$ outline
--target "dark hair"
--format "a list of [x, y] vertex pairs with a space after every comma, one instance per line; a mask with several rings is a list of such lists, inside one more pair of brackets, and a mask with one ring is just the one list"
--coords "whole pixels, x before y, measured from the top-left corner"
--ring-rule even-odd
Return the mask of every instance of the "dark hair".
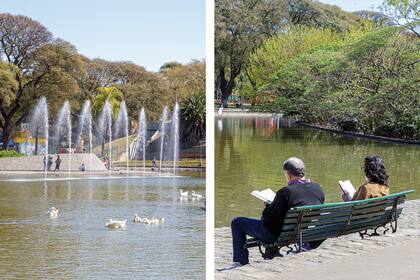
[[381, 157], [374, 155], [370, 155], [365, 158], [364, 172], [369, 181], [375, 183], [382, 185], [388, 186], [388, 181], [387, 181], [389, 177], [383, 160]]
[[288, 172], [292, 175], [298, 177], [303, 177], [305, 174], [305, 169], [303, 161], [298, 158], [294, 157], [293, 157], [286, 160], [283, 165], [283, 170], [287, 171]]

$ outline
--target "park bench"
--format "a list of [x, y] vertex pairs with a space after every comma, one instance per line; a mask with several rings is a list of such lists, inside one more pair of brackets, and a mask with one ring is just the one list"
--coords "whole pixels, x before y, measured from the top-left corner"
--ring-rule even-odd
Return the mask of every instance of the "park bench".
[[[280, 249], [285, 246], [290, 249], [288, 253], [292, 251], [291, 245], [296, 244], [298, 253], [301, 251], [303, 242], [325, 240], [325, 239], [358, 232], [361, 237], [379, 235], [377, 231], [383, 226], [384, 234], [391, 229], [393, 233], [397, 230], [397, 220], [402, 211], [407, 194], [414, 192], [414, 190], [410, 190], [383, 197], [363, 200], [328, 204], [303, 206], [291, 208], [287, 213], [283, 224], [281, 234], [274, 243], [269, 244], [253, 238], [247, 239], [245, 248], [258, 247], [264, 259], [274, 257], [262, 251], [262, 247], [271, 249], [276, 248]], [[368, 234], [368, 230], [374, 231]], [[283, 256], [279, 252], [277, 256]]]

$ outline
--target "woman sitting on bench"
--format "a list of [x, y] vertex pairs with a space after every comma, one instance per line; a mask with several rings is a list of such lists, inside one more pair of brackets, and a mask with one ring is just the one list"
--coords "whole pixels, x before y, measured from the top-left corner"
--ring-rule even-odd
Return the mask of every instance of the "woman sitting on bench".
[[[364, 172], [366, 181], [357, 191], [354, 195], [352, 200], [354, 201], [386, 196], [390, 194], [388, 182], [389, 177], [387, 173], [385, 165], [383, 159], [376, 155], [372, 155], [365, 158]], [[343, 195], [343, 200], [347, 201], [346, 197], [347, 196]]]

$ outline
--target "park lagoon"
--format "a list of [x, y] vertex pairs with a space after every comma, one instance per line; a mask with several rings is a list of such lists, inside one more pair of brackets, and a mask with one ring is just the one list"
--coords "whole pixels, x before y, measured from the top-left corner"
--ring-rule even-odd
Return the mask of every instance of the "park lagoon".
[[[87, 179], [64, 181], [34, 180], [34, 174], [26, 176], [0, 175], [1, 210], [0, 219], [1, 227], [0, 234], [2, 241], [2, 276], [8, 278], [79, 278], [100, 279], [117, 277], [121, 279], [132, 279], [140, 275], [145, 278], [168, 277], [175, 279], [198, 279], [204, 277], [205, 257], [205, 211], [202, 210], [203, 200], [195, 199], [179, 199], [179, 189], [194, 190], [198, 193], [205, 193], [205, 181], [200, 178], [188, 176], [160, 176], [127, 179], [123, 177], [106, 180]], [[131, 221], [135, 214], [144, 217], [153, 217], [165, 218], [165, 223], [156, 225], [137, 224]], [[109, 218], [122, 220], [127, 219], [127, 227], [122, 230], [111, 230], [104, 227]], [[58, 218], [52, 219], [46, 214], [47, 209], [54, 206], [59, 210]], [[29, 179], [22, 184], [24, 178]]]
[[254, 190], [271, 188], [275, 191], [286, 185], [282, 169], [283, 161], [292, 156], [296, 156], [302, 159], [306, 165], [307, 177], [321, 185], [326, 195], [326, 202], [335, 202], [342, 201], [338, 181], [349, 179], [357, 188], [365, 181], [362, 168], [364, 158], [371, 154], [378, 154], [384, 159], [390, 174], [390, 187], [391, 193], [412, 189], [418, 190], [408, 198], [411, 199], [420, 198], [420, 174], [418, 170], [418, 160], [420, 156], [420, 149], [415, 145], [403, 145], [374, 141], [311, 129], [299, 126], [278, 116], [265, 117], [245, 116], [233, 116], [226, 113], [223, 118], [215, 118], [215, 157], [216, 165], [215, 194], [216, 208], [215, 219], [216, 227], [228, 226], [232, 218], [236, 216], [245, 216], [258, 217], [261, 213], [263, 207], [260, 202], [249, 194]]

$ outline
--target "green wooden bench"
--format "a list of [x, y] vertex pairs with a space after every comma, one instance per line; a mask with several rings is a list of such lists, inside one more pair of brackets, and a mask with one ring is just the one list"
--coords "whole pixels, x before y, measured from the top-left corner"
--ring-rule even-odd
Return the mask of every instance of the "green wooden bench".
[[[384, 234], [391, 229], [393, 233], [397, 230], [397, 220], [402, 211], [407, 194], [414, 192], [414, 190], [410, 190], [383, 197], [364, 200], [316, 205], [311, 205], [292, 208], [286, 214], [281, 233], [277, 240], [273, 243], [269, 244], [253, 238], [247, 239], [245, 248], [258, 247], [264, 259], [274, 257], [266, 254], [262, 251], [262, 247], [267, 248], [276, 248], [280, 249], [286, 246], [290, 249], [289, 245], [296, 244], [299, 252], [302, 248], [302, 243], [310, 241], [317, 241], [348, 234], [358, 232], [362, 238], [367, 235], [378, 235], [377, 230], [384, 226]], [[373, 230], [373, 233], [368, 234], [368, 230]]]

